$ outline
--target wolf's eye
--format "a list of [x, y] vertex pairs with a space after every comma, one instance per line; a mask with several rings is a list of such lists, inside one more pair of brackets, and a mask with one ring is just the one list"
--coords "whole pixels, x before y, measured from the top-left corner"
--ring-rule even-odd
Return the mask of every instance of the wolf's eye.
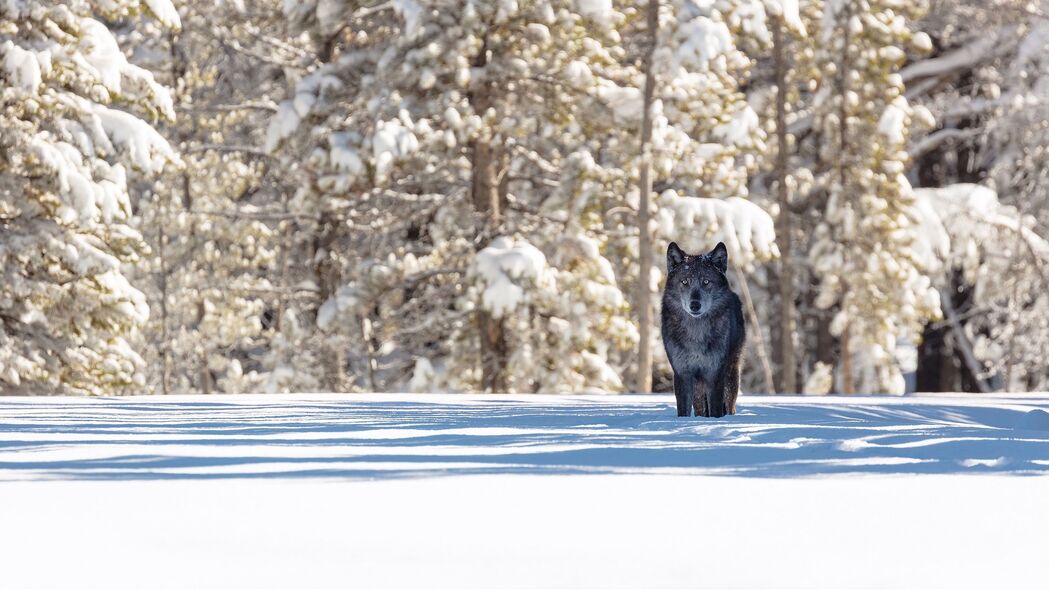
[[689, 283], [688, 279], [682, 279], [681, 282], [682, 285], [686, 285], [686, 287]]
[[704, 279], [702, 282], [703, 285], [706, 286], [710, 284], [710, 282], [708, 279]]

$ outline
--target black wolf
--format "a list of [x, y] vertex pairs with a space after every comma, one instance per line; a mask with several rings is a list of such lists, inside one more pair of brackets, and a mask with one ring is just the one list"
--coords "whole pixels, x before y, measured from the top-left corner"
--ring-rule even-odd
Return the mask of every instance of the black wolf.
[[696, 416], [719, 417], [734, 413], [739, 387], [741, 356], [745, 338], [745, 326], [740, 299], [730, 288], [726, 277], [727, 263], [727, 249], [721, 242], [709, 253], [693, 256], [688, 255], [672, 242], [667, 251], [668, 274], [662, 301], [661, 321], [663, 342], [674, 373], [674, 384], [678, 416], [688, 416], [693, 409]]

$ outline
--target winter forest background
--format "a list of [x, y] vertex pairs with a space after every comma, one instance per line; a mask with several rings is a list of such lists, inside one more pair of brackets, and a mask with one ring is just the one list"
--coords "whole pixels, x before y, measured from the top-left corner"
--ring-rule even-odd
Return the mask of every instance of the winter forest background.
[[745, 360], [743, 390], [793, 392], [1020, 391], [1049, 389], [1049, 240], [1049, 4], [1006, 0], [375, 0], [231, 0], [212, 2], [157, 0], [5, 0], [0, 5], [0, 392], [97, 394], [270, 391], [668, 391], [670, 372], [659, 338], [657, 317], [666, 246], [672, 239], [694, 254], [724, 240], [730, 251], [729, 279], [744, 299], [750, 335]]

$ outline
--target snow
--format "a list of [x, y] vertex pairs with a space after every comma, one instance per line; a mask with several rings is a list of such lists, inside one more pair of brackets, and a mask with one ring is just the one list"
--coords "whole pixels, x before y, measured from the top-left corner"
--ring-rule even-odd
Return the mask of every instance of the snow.
[[748, 266], [756, 260], [765, 260], [778, 257], [779, 251], [775, 241], [775, 227], [772, 217], [755, 203], [738, 197], [722, 199], [680, 196], [673, 190], [666, 190], [660, 196], [660, 213], [661, 235], [678, 242], [687, 251], [692, 253], [705, 252], [721, 241], [728, 247], [730, 263]]
[[116, 219], [122, 219], [132, 210], [126, 192], [127, 179], [124, 167], [119, 164], [92, 170], [84, 154], [94, 155], [92, 146], [103, 152], [108, 153], [117, 149], [136, 167], [147, 172], [158, 172], [170, 161], [178, 161], [178, 157], [167, 142], [152, 126], [128, 113], [77, 99], [70, 99], [71, 104], [86, 110], [82, 124], [90, 127], [93, 138], [89, 140], [83, 135], [84, 146], [79, 147], [65, 141], [57, 141], [47, 132], [38, 133], [28, 141], [29, 148], [41, 166], [51, 171], [57, 180], [58, 191], [64, 200], [57, 213], [67, 224], [77, 220], [86, 225], [94, 225], [100, 213], [102, 221], [108, 223]]
[[578, 60], [573, 60], [565, 67], [564, 74], [565, 79], [572, 85], [578, 88], [587, 88], [593, 83], [593, 74], [590, 68], [585, 62]]
[[103, 128], [115, 146], [119, 146], [129, 159], [138, 169], [150, 173], [162, 171], [166, 162], [178, 160], [177, 156], [167, 141], [149, 124], [128, 113], [94, 104], [94, 114], [99, 120]]
[[800, 14], [798, 0], [765, 0], [765, 6], [768, 13], [777, 16], [782, 16], [785, 24], [791, 29], [803, 37], [807, 34], [803, 23], [800, 18]]
[[346, 172], [351, 178], [355, 178], [364, 171], [364, 164], [356, 148], [350, 142], [355, 138], [351, 134], [343, 132], [333, 133], [329, 138], [329, 142], [331, 146], [330, 153], [330, 159], [333, 166], [336, 170]]
[[42, 81], [41, 61], [35, 53], [15, 45], [9, 40], [0, 45], [0, 53], [3, 57], [2, 66], [4, 75], [10, 82], [14, 86], [20, 87], [28, 92], [36, 94]]
[[970, 67], [984, 60], [993, 58], [997, 52], [993, 49], [1002, 43], [998, 30], [990, 34], [982, 33], [975, 35], [972, 41], [956, 49], [934, 58], [916, 62], [902, 69], [900, 73], [904, 81], [908, 82], [925, 77], [942, 75], [953, 71]]
[[1032, 430], [1049, 431], [1049, 412], [1042, 409], [1033, 409], [1024, 414], [1020, 424], [1020, 427], [1026, 430]]
[[742, 396], [739, 415], [718, 420], [674, 418], [670, 394], [607, 396], [313, 394], [104, 398], [0, 398], [0, 516], [5, 534], [0, 536], [0, 588], [122, 588], [597, 587], [1009, 588], [1038, 586], [1043, 579], [1046, 478], [1049, 467], [1048, 395], [943, 395], [907, 398]]
[[407, 39], [413, 39], [418, 36], [421, 29], [421, 22], [424, 11], [421, 5], [414, 0], [393, 0], [392, 4], [394, 9], [405, 21], [405, 35]]
[[937, 204], [935, 199], [927, 197], [923, 191], [930, 189], [914, 189], [915, 198], [912, 208], [914, 240], [911, 245], [911, 250], [916, 261], [930, 274], [938, 273], [950, 254], [951, 248], [951, 237], [944, 224], [944, 211]]
[[[100, 288], [99, 302], [106, 304], [112, 304], [124, 315], [130, 318], [134, 323], [144, 323], [149, 317], [149, 307], [143, 293], [131, 285], [127, 278], [116, 270], [111, 270], [92, 277]], [[126, 352], [132, 353], [136, 357], [139, 356], [128, 347]], [[126, 348], [126, 344], [121, 347]]]
[[829, 393], [833, 386], [834, 377], [833, 372], [833, 367], [829, 364], [817, 360], [814, 366], [812, 372], [806, 380], [802, 390], [805, 395], [825, 395]]
[[885, 108], [878, 124], [878, 132], [887, 138], [892, 146], [902, 146], [905, 141], [905, 136], [907, 116], [910, 110], [907, 99], [901, 96], [897, 98]]
[[[265, 149], [270, 152], [274, 151], [283, 140], [291, 136], [297, 129], [302, 119], [310, 114], [317, 101], [318, 96], [325, 91], [340, 87], [341, 83], [338, 79], [327, 72], [328, 68], [322, 67], [305, 77], [296, 85], [294, 98], [282, 101], [279, 105], [277, 113], [273, 116], [268, 127], [265, 145]], [[288, 10], [287, 3], [284, 10]]]
[[995, 191], [987, 187], [966, 183], [959, 183], [944, 187], [914, 189], [915, 203], [913, 210], [919, 222], [915, 243], [915, 252], [922, 256], [928, 256], [931, 251], [946, 259], [952, 258], [963, 266], [970, 280], [981, 264], [979, 253], [982, 249], [1000, 249], [1003, 236], [1015, 236], [1018, 231], [1031, 253], [1043, 260], [1049, 260], [1049, 242], [1020, 222], [1014, 208], [1001, 205]]
[[344, 286], [337, 289], [336, 293], [322, 304], [318, 310], [317, 315], [317, 325], [320, 330], [328, 330], [333, 322], [339, 315], [347, 312], [356, 309], [359, 303], [359, 295], [356, 289], [350, 286]]
[[418, 140], [412, 131], [403, 125], [399, 118], [386, 121], [379, 121], [372, 139], [372, 149], [375, 162], [376, 176], [381, 179], [385, 178], [395, 162], [417, 150], [419, 146]]
[[270, 152], [274, 151], [282, 140], [290, 136], [298, 127], [300, 120], [294, 106], [293, 101], [285, 100], [280, 103], [277, 112], [271, 120], [267, 132], [267, 137], [265, 145], [266, 151]]
[[673, 31], [673, 52], [669, 64], [671, 72], [675, 72], [680, 68], [690, 71], [710, 71], [712, 60], [731, 51], [734, 47], [731, 34], [726, 24], [701, 16], [685, 22], [679, 23]]
[[85, 18], [80, 20], [80, 24], [82, 36], [81, 41], [86, 69], [96, 75], [100, 83], [108, 90], [117, 95], [121, 94], [122, 73], [128, 66], [127, 59], [121, 51], [115, 38], [105, 25], [93, 19]]
[[625, 86], [621, 86], [606, 80], [602, 80], [596, 90], [596, 94], [612, 111], [615, 118], [619, 121], [632, 124], [639, 124], [643, 118], [644, 104], [642, 91], [636, 88]]
[[490, 245], [478, 252], [474, 264], [474, 271], [482, 280], [484, 284], [481, 299], [481, 305], [497, 319], [516, 309], [527, 297], [527, 293], [532, 287], [549, 288], [553, 286], [555, 279], [543, 253], [529, 243], [521, 240], [515, 241], [507, 237], [498, 237]]
[[601, 26], [606, 27], [611, 26], [614, 13], [611, 0], [574, 0], [579, 14], [588, 19]]
[[432, 382], [436, 374], [434, 367], [428, 359], [421, 357], [416, 360], [409, 386], [410, 390], [417, 393], [425, 391]]
[[1017, 61], [1019, 66], [1024, 67], [1032, 67], [1032, 62], [1043, 59], [1046, 53], [1047, 46], [1049, 46], [1049, 24], [1040, 21], [1036, 21], [1024, 37], [1017, 50]]
[[[181, 21], [178, 12], [169, 0], [145, 0], [145, 3], [153, 14], [161, 23], [170, 28], [177, 29], [181, 29]], [[243, 5], [239, 8], [243, 12]]]
[[713, 131], [715, 137], [721, 139], [724, 145], [747, 146], [752, 142], [753, 133], [760, 128], [760, 122], [757, 114], [749, 105], [745, 105], [734, 113], [728, 123], [717, 126]]

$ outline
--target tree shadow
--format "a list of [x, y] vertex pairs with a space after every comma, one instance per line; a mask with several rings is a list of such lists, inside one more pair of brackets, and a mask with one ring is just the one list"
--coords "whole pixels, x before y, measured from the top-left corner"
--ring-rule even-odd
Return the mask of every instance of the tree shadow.
[[464, 396], [361, 398], [347, 397], [332, 401], [284, 400], [277, 403], [124, 400], [119, 398], [82, 401], [0, 401], [0, 480], [72, 479], [85, 480], [145, 480], [259, 478], [346, 478], [375, 479], [472, 474], [684, 474], [779, 478], [852, 474], [933, 474], [956, 473], [1043, 474], [1049, 471], [1049, 427], [1042, 418], [1049, 401], [1043, 398], [956, 401], [856, 398], [846, 400], [742, 398], [739, 415], [718, 419], [674, 418], [672, 404], [642, 397], [499, 399]]

